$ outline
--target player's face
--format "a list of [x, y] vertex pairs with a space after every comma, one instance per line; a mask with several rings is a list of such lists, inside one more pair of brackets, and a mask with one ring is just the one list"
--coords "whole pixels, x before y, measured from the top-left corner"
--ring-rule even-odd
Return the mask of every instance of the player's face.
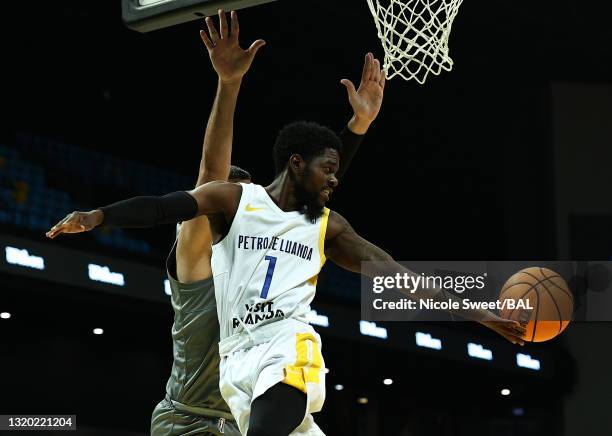
[[338, 181], [335, 175], [339, 167], [339, 155], [336, 149], [326, 148], [322, 154], [314, 158], [307, 164], [304, 175], [302, 188], [309, 194], [311, 201], [320, 207], [324, 207], [329, 200], [333, 191], [338, 185]]

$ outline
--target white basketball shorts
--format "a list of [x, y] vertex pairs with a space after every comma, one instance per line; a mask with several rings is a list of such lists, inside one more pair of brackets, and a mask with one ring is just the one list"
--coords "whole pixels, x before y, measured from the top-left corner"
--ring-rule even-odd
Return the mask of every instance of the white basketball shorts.
[[311, 414], [320, 411], [325, 399], [325, 375], [327, 371], [321, 353], [321, 338], [309, 324], [293, 319], [285, 319], [253, 329], [249, 332], [242, 332], [220, 342], [219, 347], [221, 356], [220, 371], [220, 390], [232, 413], [242, 434], [247, 434], [251, 403], [270, 388], [278, 383], [285, 383], [299, 389], [307, 395], [307, 405], [302, 423], [290, 436], [325, 436], [315, 423]]

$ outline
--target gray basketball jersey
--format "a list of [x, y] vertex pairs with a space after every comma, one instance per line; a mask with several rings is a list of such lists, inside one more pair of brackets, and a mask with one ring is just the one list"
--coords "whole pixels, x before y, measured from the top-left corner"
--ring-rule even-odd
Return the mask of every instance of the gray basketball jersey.
[[180, 283], [176, 279], [176, 242], [167, 260], [168, 276], [172, 293], [171, 300], [174, 313], [174, 321], [172, 329], [173, 347], [173, 362], [172, 371], [166, 387], [167, 396], [177, 407], [185, 412], [212, 417], [232, 419], [229, 408], [221, 396], [219, 388], [219, 355], [218, 351], [219, 327], [213, 281], [212, 277], [204, 280], [189, 284]]

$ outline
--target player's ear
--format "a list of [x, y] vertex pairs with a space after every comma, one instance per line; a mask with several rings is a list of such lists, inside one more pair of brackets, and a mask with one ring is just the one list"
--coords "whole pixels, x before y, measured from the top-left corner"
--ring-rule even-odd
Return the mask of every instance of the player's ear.
[[306, 163], [300, 154], [294, 154], [290, 156], [289, 161], [289, 166], [293, 171], [294, 173], [299, 174], [303, 174]]

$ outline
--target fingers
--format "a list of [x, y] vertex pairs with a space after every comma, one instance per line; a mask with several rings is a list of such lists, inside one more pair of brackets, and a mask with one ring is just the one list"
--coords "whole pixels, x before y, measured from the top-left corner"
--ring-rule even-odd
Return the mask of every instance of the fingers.
[[370, 81], [374, 82], [383, 88], [383, 91], [386, 83], [386, 72], [382, 69], [380, 61], [374, 57], [372, 53], [368, 52], [366, 55], [362, 72], [361, 81], [362, 84], [366, 84]]
[[228, 25], [226, 16], [225, 12], [221, 9], [218, 10], [218, 11], [220, 31], [220, 35], [221, 39], [227, 39], [228, 37]]
[[365, 57], [364, 66], [362, 72], [361, 82], [364, 83], [368, 81], [371, 73], [370, 74], [371, 66], [371, 53], [367, 53]]
[[357, 92], [354, 85], [350, 80], [346, 79], [343, 79], [339, 82], [346, 87], [348, 94], [349, 100], [353, 98], [357, 93]]
[[506, 330], [505, 335], [509, 340], [515, 344], [523, 346], [524, 344], [524, 338], [526, 331], [525, 327], [519, 323], [515, 321], [510, 322], [506, 323], [502, 326]]
[[204, 30], [200, 30], [200, 36], [204, 44], [209, 51], [213, 49], [214, 45], [213, 44], [208, 37], [208, 36]]
[[50, 231], [46, 233], [46, 236], [52, 239], [53, 239], [58, 235], [64, 231], [66, 224], [62, 223], [58, 223], [58, 224], [53, 227], [52, 227]]
[[514, 344], [523, 346], [525, 343], [525, 336], [526, 330], [524, 326], [517, 322], [512, 320], [505, 319], [499, 318], [498, 320], [491, 322], [485, 324], [501, 335], [509, 341]]
[[53, 239], [57, 236], [62, 233], [77, 233], [85, 231], [85, 227], [82, 223], [82, 215], [76, 212], [74, 212], [68, 215], [49, 230], [46, 234], [47, 237]]
[[247, 54], [249, 55], [251, 59], [253, 59], [258, 50], [266, 44], [265, 40], [259, 39], [255, 41], [254, 41], [251, 45], [247, 50]]
[[206, 17], [205, 21], [210, 35], [210, 41], [211, 41], [213, 46], [215, 45], [220, 38], [218, 33], [214, 25], [213, 21], [211, 17]]
[[371, 80], [376, 82], [380, 82], [381, 75], [380, 64], [380, 63], [378, 59], [373, 59], [372, 70], [371, 76]]
[[68, 214], [66, 217], [61, 220], [49, 230], [46, 234], [46, 236], [50, 238], [54, 238], [58, 233], [58, 229], [67, 221], [72, 214]]
[[525, 327], [523, 326], [519, 323], [515, 321], [507, 321], [509, 322], [505, 322], [502, 326], [508, 333], [521, 336], [521, 337], [525, 335], [526, 331]]
[[231, 38], [237, 41], [239, 37], [239, 23], [237, 14], [235, 11], [231, 11]]
[[512, 329], [523, 336], [524, 336], [526, 332], [526, 328], [518, 322], [517, 321], [513, 321], [511, 324]]
[[518, 336], [516, 332], [510, 331], [499, 331], [500, 334], [510, 342], [516, 345], [524, 346], [525, 341], [524, 340], [521, 336]]

